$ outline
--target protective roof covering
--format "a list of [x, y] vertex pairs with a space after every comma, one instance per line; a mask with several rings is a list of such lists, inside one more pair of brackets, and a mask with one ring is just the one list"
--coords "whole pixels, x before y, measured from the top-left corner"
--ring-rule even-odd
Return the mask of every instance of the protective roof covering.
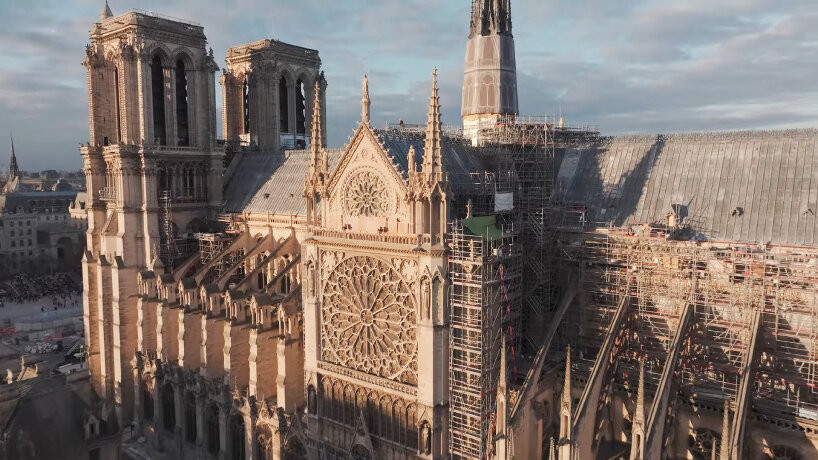
[[[225, 204], [224, 211], [230, 213], [253, 212], [287, 215], [306, 215], [306, 201], [303, 196], [304, 181], [309, 159], [309, 151], [300, 151], [288, 151], [283, 154], [260, 152], [251, 152], [243, 153], [241, 158], [237, 158], [238, 164], [228, 183], [224, 194]], [[327, 152], [330, 173], [335, 168], [341, 155], [341, 149], [332, 149]]]
[[[475, 182], [470, 178], [473, 173], [482, 174], [485, 169], [477, 150], [464, 141], [443, 137], [441, 141], [443, 171], [448, 174], [452, 190], [459, 191], [467, 191], [474, 187]], [[415, 148], [415, 163], [418, 170], [420, 170], [423, 160], [425, 139], [425, 135], [389, 130], [375, 130], [375, 134], [387, 149], [387, 153], [404, 179], [408, 179], [408, 153], [411, 146]]]
[[667, 214], [672, 211], [702, 239], [807, 246], [818, 246], [818, 152], [816, 148], [817, 130], [790, 130], [783, 131], [708, 133], [659, 136], [628, 136], [608, 138], [588, 148], [566, 149], [559, 169], [555, 196], [558, 201], [584, 204], [587, 213], [586, 222], [599, 226], [626, 227], [635, 224], [666, 222]]
[[494, 240], [503, 237], [503, 233], [501, 229], [496, 226], [496, 219], [494, 215], [482, 216], [463, 219], [463, 226], [471, 233], [478, 236], [481, 236], [489, 240]]

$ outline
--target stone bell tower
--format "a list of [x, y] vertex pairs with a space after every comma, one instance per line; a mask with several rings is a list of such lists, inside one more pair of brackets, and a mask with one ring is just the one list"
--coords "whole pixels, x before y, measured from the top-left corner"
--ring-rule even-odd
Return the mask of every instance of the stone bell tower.
[[201, 26], [147, 13], [130, 12], [114, 17], [106, 3], [98, 22], [92, 26], [84, 63], [87, 73], [89, 112], [89, 142], [81, 148], [90, 202], [88, 217], [87, 250], [83, 259], [84, 315], [89, 364], [95, 389], [99, 395], [113, 402], [122, 421], [130, 420], [132, 409], [132, 374], [130, 364], [136, 345], [136, 315], [137, 273], [146, 268], [172, 265], [176, 254], [165, 250], [176, 235], [214, 216], [222, 199], [221, 173], [223, 153], [216, 148], [215, 91], [214, 73], [218, 70], [212, 55], [206, 49], [206, 39]]
[[518, 112], [518, 104], [515, 51], [511, 17], [510, 0], [472, 0], [472, 13], [469, 38], [467, 46], [464, 74], [462, 108], [464, 135], [474, 140], [481, 126], [495, 124], [502, 116], [516, 116]]

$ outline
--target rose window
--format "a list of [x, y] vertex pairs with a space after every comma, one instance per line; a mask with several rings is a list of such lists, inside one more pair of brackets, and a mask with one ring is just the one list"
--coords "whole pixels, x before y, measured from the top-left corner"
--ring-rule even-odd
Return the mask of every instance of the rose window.
[[346, 213], [355, 216], [384, 216], [389, 214], [389, 193], [380, 175], [373, 171], [365, 170], [356, 173], [349, 179], [347, 184], [344, 201]]
[[327, 361], [374, 375], [411, 384], [416, 384], [417, 358], [414, 300], [405, 281], [388, 263], [377, 259], [359, 256], [344, 260], [330, 275], [325, 284], [322, 305], [322, 359]]

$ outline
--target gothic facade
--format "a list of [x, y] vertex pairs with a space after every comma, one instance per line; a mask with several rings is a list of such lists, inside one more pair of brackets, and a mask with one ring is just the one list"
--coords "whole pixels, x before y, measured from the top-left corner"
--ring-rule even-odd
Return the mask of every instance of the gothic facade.
[[[81, 150], [88, 182], [88, 244], [83, 262], [85, 324], [93, 389], [115, 407], [118, 419], [148, 441], [124, 446], [155, 458], [262, 459], [365, 459], [808, 458], [816, 453], [818, 421], [813, 325], [818, 277], [813, 158], [818, 134], [798, 131], [609, 138], [553, 120], [519, 118], [510, 1], [474, 0], [463, 83], [463, 133], [443, 133], [436, 72], [431, 77], [427, 119], [424, 130], [372, 127], [368, 78], [363, 79], [360, 121], [343, 149], [326, 148], [326, 83], [317, 51], [268, 39], [230, 48], [221, 76], [224, 140], [216, 139], [215, 63], [201, 26], [153, 14], [133, 12], [114, 17], [107, 7], [93, 28], [87, 52], [90, 140]], [[778, 177], [777, 190], [730, 175], [735, 170]], [[771, 203], [780, 198], [781, 224], [765, 219]]]

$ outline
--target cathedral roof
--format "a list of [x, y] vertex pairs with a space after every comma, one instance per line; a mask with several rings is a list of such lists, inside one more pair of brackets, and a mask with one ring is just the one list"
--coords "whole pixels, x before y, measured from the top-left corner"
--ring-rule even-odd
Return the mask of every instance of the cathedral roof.
[[[486, 169], [476, 149], [461, 140], [443, 137], [441, 144], [442, 162], [443, 172], [448, 175], [452, 190], [457, 191], [468, 191], [475, 185], [471, 178], [471, 174], [481, 174]], [[415, 153], [415, 165], [419, 168], [423, 161], [425, 142], [425, 136], [421, 134], [402, 132], [394, 130], [375, 130], [375, 134], [387, 149], [387, 153], [404, 179], [408, 178], [408, 154], [410, 147], [414, 147]]]
[[[0, 408], [0, 418], [3, 422], [3, 436], [10, 441], [0, 448], [0, 458], [17, 458], [21, 452], [34, 452], [33, 458], [46, 459], [76, 458], [85, 456], [93, 440], [86, 441], [85, 424], [88, 414], [93, 412], [87, 401], [68, 384], [64, 375], [36, 378], [12, 384], [20, 387], [20, 396], [5, 403]], [[100, 422], [100, 435], [107, 436], [116, 433], [117, 429], [115, 423]]]
[[[309, 156], [307, 151], [287, 151], [284, 155], [262, 152], [248, 152], [236, 159], [237, 166], [226, 187], [224, 195], [225, 204], [224, 211], [233, 213], [252, 212], [286, 215], [306, 215], [306, 201], [303, 195], [304, 179], [308, 166]], [[340, 149], [332, 149], [327, 152], [330, 173], [334, 170], [342, 153]]]
[[181, 282], [182, 286], [185, 290], [196, 289], [197, 287], [195, 279], [191, 277], [184, 277], [186, 278], [182, 278]]
[[721, 241], [752, 242], [804, 246], [818, 246], [818, 146], [818, 131], [813, 130], [708, 133], [650, 136], [628, 136], [605, 138], [590, 147], [565, 150], [557, 178], [556, 201], [579, 203], [586, 208], [586, 222], [602, 227], [627, 227], [635, 224], [666, 223], [668, 213], [675, 213], [683, 226], [688, 226], [692, 232], [691, 238]]

